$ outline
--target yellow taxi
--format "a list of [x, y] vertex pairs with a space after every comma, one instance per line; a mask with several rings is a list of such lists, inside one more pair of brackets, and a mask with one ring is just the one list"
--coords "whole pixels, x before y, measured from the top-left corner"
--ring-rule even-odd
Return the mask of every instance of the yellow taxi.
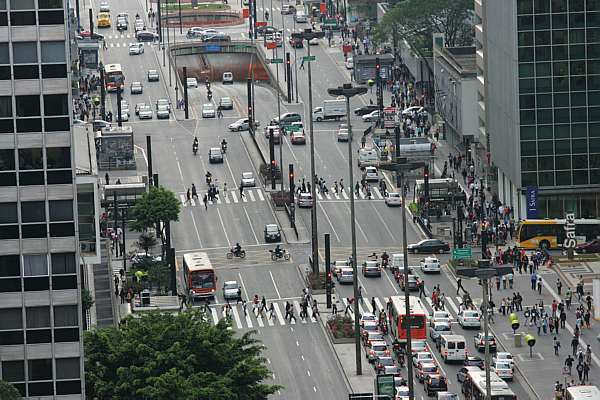
[[97, 27], [101, 28], [106, 27], [110, 27], [111, 25], [111, 21], [110, 14], [108, 13], [99, 13], [97, 17]]

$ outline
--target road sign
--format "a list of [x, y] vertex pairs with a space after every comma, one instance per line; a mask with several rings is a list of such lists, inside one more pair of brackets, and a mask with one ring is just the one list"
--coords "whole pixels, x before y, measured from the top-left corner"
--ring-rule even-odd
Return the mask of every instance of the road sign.
[[376, 395], [383, 396], [389, 396], [390, 399], [394, 397], [395, 393], [395, 389], [394, 374], [383, 374], [376, 376]]
[[316, 60], [315, 56], [303, 56], [302, 60], [305, 62], [309, 62], [314, 61]]
[[283, 63], [283, 59], [281, 58], [274, 58], [270, 60], [270, 63], [275, 64], [281, 64]]
[[208, 45], [205, 47], [205, 51], [208, 52], [220, 52], [221, 50], [221, 46], [219, 45]]
[[255, 24], [256, 28], [257, 27], [267, 26], [267, 22], [265, 21], [257, 21]]
[[457, 248], [452, 250], [452, 259], [456, 260], [461, 259], [468, 259], [472, 258], [472, 249], [469, 247], [465, 248]]
[[325, 19], [324, 23], [322, 24], [325, 26], [334, 26], [338, 25], [338, 21], [335, 19]]
[[270, 42], [266, 42], [266, 48], [269, 49], [274, 49], [278, 46], [277, 45], [275, 42], [269, 41]]

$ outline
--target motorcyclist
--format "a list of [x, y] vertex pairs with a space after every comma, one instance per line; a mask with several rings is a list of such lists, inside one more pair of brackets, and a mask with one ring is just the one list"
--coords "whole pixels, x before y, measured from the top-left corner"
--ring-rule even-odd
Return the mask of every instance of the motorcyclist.
[[207, 184], [210, 184], [212, 180], [212, 173], [211, 175], [210, 171], [207, 171], [205, 175]]
[[236, 256], [240, 254], [242, 250], [242, 248], [238, 241], [235, 246], [234, 249], [234, 253]]
[[197, 137], [195, 137], [193, 143], [193, 153], [196, 154], [198, 149], [198, 141]]
[[281, 249], [279, 244], [277, 244], [275, 249], [274, 251], [276, 256], [279, 258], [282, 256], [282, 249]]
[[227, 148], [227, 142], [225, 138], [224, 138], [221, 143], [221, 146], [222, 152], [226, 152]]
[[388, 266], [389, 260], [389, 255], [384, 251], [381, 256], [383, 266], [386, 267]]

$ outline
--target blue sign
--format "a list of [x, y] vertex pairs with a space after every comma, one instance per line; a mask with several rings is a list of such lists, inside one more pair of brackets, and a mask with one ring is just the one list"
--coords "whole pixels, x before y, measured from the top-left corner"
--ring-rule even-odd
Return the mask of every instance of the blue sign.
[[205, 46], [205, 51], [208, 52], [220, 52], [221, 50], [221, 46], [219, 45], [209, 45]]
[[527, 219], [538, 219], [538, 188], [534, 186], [528, 186], [526, 189], [526, 199]]

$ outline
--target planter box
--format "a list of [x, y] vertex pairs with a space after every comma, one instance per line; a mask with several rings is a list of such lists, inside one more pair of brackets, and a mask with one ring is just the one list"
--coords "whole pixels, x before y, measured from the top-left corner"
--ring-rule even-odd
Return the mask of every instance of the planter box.
[[347, 344], [354, 343], [354, 337], [348, 338], [336, 338], [332, 333], [329, 326], [326, 321], [325, 325], [325, 329], [329, 338], [332, 343], [337, 344]]

